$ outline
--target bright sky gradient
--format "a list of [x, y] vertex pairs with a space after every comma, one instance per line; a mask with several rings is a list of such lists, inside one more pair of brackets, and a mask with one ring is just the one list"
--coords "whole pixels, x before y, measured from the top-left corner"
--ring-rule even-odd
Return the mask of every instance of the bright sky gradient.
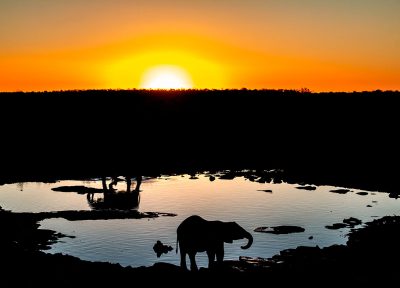
[[123, 88], [140, 88], [143, 74], [154, 67], [167, 65], [179, 67], [189, 74], [194, 88], [239, 88], [298, 89], [306, 87], [314, 91], [400, 90], [400, 0], [189, 0], [0, 0], [0, 91]]

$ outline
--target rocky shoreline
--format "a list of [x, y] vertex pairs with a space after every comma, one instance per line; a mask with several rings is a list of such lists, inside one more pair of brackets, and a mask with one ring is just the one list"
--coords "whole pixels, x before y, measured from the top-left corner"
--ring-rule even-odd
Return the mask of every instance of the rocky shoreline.
[[[22, 285], [35, 286], [74, 286], [86, 283], [97, 286], [106, 286], [106, 283], [117, 284], [145, 281], [147, 287], [154, 284], [184, 286], [193, 281], [205, 284], [212, 278], [215, 283], [226, 286], [255, 285], [259, 283], [287, 285], [298, 284], [315, 285], [348, 283], [346, 284], [369, 286], [373, 284], [391, 283], [397, 281], [398, 265], [394, 264], [400, 255], [400, 237], [397, 232], [400, 228], [400, 216], [388, 216], [365, 223], [363, 227], [358, 229], [352, 228], [346, 245], [334, 245], [326, 248], [301, 246], [294, 249], [287, 249], [268, 259], [242, 257], [238, 260], [226, 260], [223, 265], [212, 270], [202, 268], [198, 273], [184, 272], [177, 266], [165, 263], [157, 263], [150, 267], [123, 267], [118, 264], [84, 261], [72, 256], [57, 254], [52, 255], [41, 252], [63, 237], [69, 237], [53, 231], [39, 229], [38, 220], [46, 218], [43, 213], [15, 213], [0, 209], [0, 222], [3, 228], [1, 240], [2, 282], [8, 287], [18, 287]], [[171, 214], [149, 214], [153, 217], [162, 216], [174, 216]], [[53, 217], [50, 212], [46, 216]]]

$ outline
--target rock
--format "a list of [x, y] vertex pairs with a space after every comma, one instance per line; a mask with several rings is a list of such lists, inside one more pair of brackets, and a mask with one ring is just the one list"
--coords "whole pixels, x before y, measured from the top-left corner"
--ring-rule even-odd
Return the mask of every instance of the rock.
[[372, 207], [372, 205], [368, 205], [365, 207]]
[[358, 192], [355, 194], [359, 195], [364, 196], [368, 195], [368, 192]]
[[173, 250], [173, 248], [172, 246], [164, 245], [159, 239], [156, 243], [155, 245], [154, 243], [153, 249], [156, 253], [158, 258], [163, 254], [167, 254], [168, 252]]
[[298, 226], [284, 225], [282, 226], [268, 227], [262, 226], [264, 227], [259, 227], [254, 230], [254, 232], [268, 233], [277, 234], [281, 234], [298, 233], [303, 232], [306, 230], [303, 228]]
[[173, 213], [159, 212], [139, 212], [136, 210], [122, 210], [114, 209], [116, 210], [107, 209], [105, 210], [67, 210], [47, 212], [29, 213], [16, 213], [16, 215], [20, 214], [21, 215], [29, 216], [38, 221], [46, 219], [57, 218], [63, 218], [70, 221], [95, 220], [122, 219], [134, 219], [151, 218], [155, 218], [163, 216], [170, 217], [174, 217], [178, 215]]
[[345, 220], [344, 218], [343, 223], [333, 223], [335, 224], [325, 226], [325, 228], [333, 230], [344, 228], [354, 228], [354, 226], [362, 224], [362, 221], [356, 218], [352, 217], [346, 219]]
[[254, 182], [257, 178], [258, 177], [253, 175], [249, 175], [245, 177], [247, 178], [245, 179], [247, 179], [252, 182]]
[[[263, 268], [269, 267], [274, 264], [272, 261], [266, 258], [258, 257], [255, 258], [246, 256], [240, 256], [239, 258], [239, 262], [242, 269], [239, 270], [245, 271], [247, 267], [248, 270], [251, 267], [265, 267]], [[230, 265], [234, 264], [236, 263], [233, 263]]]
[[308, 239], [311, 240], [315, 237], [312, 236], [309, 236]]
[[104, 193], [104, 190], [102, 189], [89, 187], [78, 185], [74, 186], [63, 186], [52, 188], [51, 190], [58, 192], [74, 192], [79, 194], [94, 193]]
[[351, 226], [359, 225], [362, 224], [362, 221], [356, 218], [352, 217], [346, 219], [345, 220], [344, 218], [343, 223], [347, 224]]
[[344, 228], [348, 227], [348, 225], [344, 223], [333, 223], [335, 224], [325, 226], [325, 228], [332, 230], [335, 230]]
[[216, 178], [215, 177], [211, 175], [210, 177], [209, 175], [209, 179], [212, 183], [213, 180], [214, 182]]
[[316, 190], [316, 188], [317, 187], [313, 186], [307, 185], [309, 186], [298, 186], [295, 188], [299, 189], [313, 191], [311, 190]]
[[345, 194], [351, 191], [352, 190], [346, 189], [333, 189], [335, 190], [330, 190], [330, 192], [340, 194]]
[[260, 190], [256, 190], [258, 191], [267, 192], [268, 193], [272, 193], [272, 190], [268, 189], [263, 189], [265, 190], [262, 189]]
[[219, 179], [228, 180], [232, 180], [237, 176], [233, 173], [231, 172], [224, 174], [219, 177]]

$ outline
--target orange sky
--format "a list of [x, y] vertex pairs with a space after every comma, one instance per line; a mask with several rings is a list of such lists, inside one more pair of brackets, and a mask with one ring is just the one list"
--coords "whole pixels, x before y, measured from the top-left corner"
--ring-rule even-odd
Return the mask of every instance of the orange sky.
[[299, 89], [305, 86], [314, 91], [400, 90], [400, 0], [346, 0], [328, 1], [307, 0], [301, 1], [235, 0], [203, 1], [121, 0], [110, 1], [52, 0], [1, 0], [0, 8], [0, 91], [123, 88], [140, 88], [144, 74], [150, 69], [162, 65], [173, 65], [185, 70], [190, 77], [195, 88], [236, 88]]

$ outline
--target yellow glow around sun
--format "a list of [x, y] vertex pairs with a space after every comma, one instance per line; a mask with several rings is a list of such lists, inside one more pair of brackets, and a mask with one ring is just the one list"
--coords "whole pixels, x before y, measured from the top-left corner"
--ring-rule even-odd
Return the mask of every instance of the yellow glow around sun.
[[177, 66], [169, 65], [161, 65], [163, 66], [158, 66], [148, 69], [144, 74], [141, 81], [140, 88], [149, 89], [188, 89], [193, 88], [193, 84], [191, 79], [188, 73], [183, 69]]
[[159, 46], [160, 50], [147, 49], [147, 51], [137, 51], [131, 54], [128, 53], [115, 59], [110, 59], [106, 65], [101, 69], [103, 72], [104, 86], [108, 88], [119, 89], [133, 88], [150, 89], [186, 89], [194, 88], [198, 89], [209, 88], [221, 89], [227, 86], [226, 76], [227, 72], [217, 60], [206, 56], [181, 50], [163, 50]]

